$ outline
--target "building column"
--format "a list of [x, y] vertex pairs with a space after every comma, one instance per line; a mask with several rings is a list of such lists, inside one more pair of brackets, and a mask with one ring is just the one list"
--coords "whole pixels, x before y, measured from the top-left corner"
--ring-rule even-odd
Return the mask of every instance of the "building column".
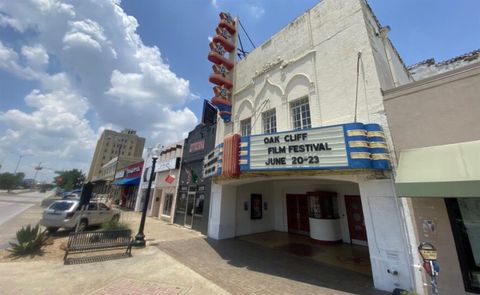
[[208, 237], [218, 240], [223, 239], [231, 238], [235, 237], [236, 204], [236, 198], [237, 188], [233, 186], [220, 185], [212, 182], [210, 202], [210, 210], [208, 226]]
[[412, 290], [414, 286], [412, 278], [412, 269], [410, 259], [410, 248], [407, 242], [406, 233], [398, 200], [395, 195], [393, 183], [391, 179], [364, 179], [359, 182], [365, 225], [367, 232], [368, 244], [374, 285], [378, 289], [390, 292], [397, 288], [408, 290]]

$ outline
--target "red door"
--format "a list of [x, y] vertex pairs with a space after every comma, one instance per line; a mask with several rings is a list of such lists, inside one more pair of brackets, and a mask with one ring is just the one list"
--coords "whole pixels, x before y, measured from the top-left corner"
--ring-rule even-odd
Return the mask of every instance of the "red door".
[[306, 195], [299, 195], [287, 194], [287, 213], [288, 231], [290, 232], [303, 234], [308, 235], [309, 233], [309, 227], [308, 204], [308, 199]]
[[365, 226], [361, 200], [360, 196], [349, 196], [345, 195], [345, 203], [347, 215], [350, 237], [353, 244], [355, 240], [361, 242], [367, 242], [367, 235]]

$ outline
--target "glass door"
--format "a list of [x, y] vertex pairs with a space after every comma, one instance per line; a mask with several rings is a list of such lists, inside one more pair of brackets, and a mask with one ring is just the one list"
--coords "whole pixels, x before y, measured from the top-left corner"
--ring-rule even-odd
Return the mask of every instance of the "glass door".
[[184, 225], [187, 227], [191, 228], [193, 223], [194, 207], [195, 201], [195, 197], [196, 193], [194, 192], [189, 192], [188, 195], [186, 204], [185, 221]]
[[466, 290], [473, 293], [480, 293], [480, 198], [446, 198], [445, 201], [451, 224], [458, 255]]

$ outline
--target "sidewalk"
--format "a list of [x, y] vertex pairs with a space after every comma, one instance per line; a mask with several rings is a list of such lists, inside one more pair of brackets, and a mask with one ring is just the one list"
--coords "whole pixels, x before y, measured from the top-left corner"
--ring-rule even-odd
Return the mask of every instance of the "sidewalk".
[[[26, 258], [16, 261], [0, 260], [0, 289], [3, 294], [117, 294], [265, 294], [387, 294], [373, 289], [370, 277], [329, 266], [280, 251], [274, 250], [241, 240], [233, 239], [221, 241], [210, 240], [194, 231], [151, 218], [147, 218], [145, 229], [147, 247], [143, 249], [132, 249], [133, 258], [67, 266], [63, 265], [62, 252], [59, 248], [61, 243], [65, 243], [66, 237], [57, 237], [54, 244], [48, 247], [44, 256], [32, 259]], [[128, 224], [135, 235], [140, 219], [140, 213], [123, 211], [121, 221]]]
[[9, 295], [30, 294], [110, 294], [122, 295], [149, 294], [225, 294], [228, 293], [204, 278], [153, 247], [142, 250], [133, 250], [133, 257], [119, 260], [115, 260], [97, 263], [64, 266], [61, 258], [56, 261], [43, 260], [0, 263], [0, 288], [3, 294]]
[[[371, 277], [317, 262], [310, 259], [288, 253], [284, 251], [272, 249], [238, 239], [232, 239], [216, 241], [208, 238], [194, 231], [175, 225], [169, 225], [162, 221], [150, 218], [146, 222], [145, 233], [149, 246], [155, 246], [207, 279], [233, 294], [388, 294], [374, 289]], [[133, 218], [129, 223], [133, 226], [139, 226]], [[130, 218], [127, 213], [126, 218]]]

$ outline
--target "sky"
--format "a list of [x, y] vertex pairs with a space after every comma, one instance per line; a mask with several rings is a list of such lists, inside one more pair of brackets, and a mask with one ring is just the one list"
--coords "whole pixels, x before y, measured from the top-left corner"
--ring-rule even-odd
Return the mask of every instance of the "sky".
[[[239, 18], [256, 47], [260, 45], [289, 23], [320, 1], [316, 0], [83, 0], [0, 0], [0, 156], [1, 172], [13, 172], [19, 162], [17, 171], [26, 173], [27, 179], [34, 176], [34, 167], [40, 163], [44, 169], [37, 175], [37, 180], [51, 182], [55, 170], [79, 168], [87, 173], [98, 137], [105, 128], [119, 130], [132, 127], [141, 136], [147, 139], [146, 146], [171, 143], [185, 137], [201, 118], [203, 99], [211, 99], [213, 86], [207, 81], [212, 65], [207, 59], [209, 39], [213, 36], [220, 11], [227, 11]], [[392, 28], [389, 36], [407, 66], [429, 58], [441, 61], [480, 48], [480, 0], [368, 0], [381, 25], [388, 25]], [[247, 52], [254, 48], [241, 31], [242, 41]]]

